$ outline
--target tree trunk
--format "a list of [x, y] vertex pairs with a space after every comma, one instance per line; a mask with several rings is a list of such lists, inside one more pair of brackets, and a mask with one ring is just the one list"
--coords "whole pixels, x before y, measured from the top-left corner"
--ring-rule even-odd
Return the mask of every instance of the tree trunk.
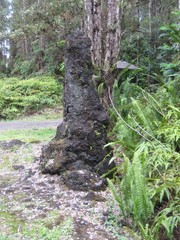
[[120, 21], [119, 0], [85, 0], [84, 4], [85, 12], [85, 29], [88, 36], [91, 40], [92, 47], [91, 52], [92, 60], [93, 64], [97, 66], [102, 72], [101, 78], [102, 76], [101, 82], [104, 82], [105, 88], [104, 95], [103, 97], [105, 101], [105, 105], [110, 103], [107, 96], [107, 90], [109, 87], [111, 92], [113, 85], [114, 81], [114, 77], [112, 71], [113, 66], [116, 62], [119, 54], [120, 38], [120, 31], [121, 33], [120, 25]]
[[85, 12], [85, 29], [87, 34], [91, 41], [92, 46], [91, 49], [92, 64], [96, 65], [101, 68], [102, 67], [103, 49], [102, 51], [103, 41], [102, 36], [103, 32], [102, 21], [103, 10], [102, 3], [100, 3], [104, 1], [96, 0], [98, 1], [92, 0], [85, 0], [85, 6], [84, 4]]
[[119, 8], [116, 0], [108, 0], [107, 3], [107, 10], [108, 8], [107, 15], [107, 24], [106, 31], [104, 28], [104, 32], [106, 32], [105, 50], [104, 67], [104, 69], [103, 67], [105, 73], [108, 73], [113, 66], [113, 64], [117, 61], [118, 53], [119, 55], [120, 37], [120, 29], [119, 12]]
[[152, 8], [153, 0], [149, 0], [148, 12], [149, 20], [149, 33], [151, 39], [152, 31]]
[[[28, 38], [26, 35], [24, 38], [24, 57], [27, 62], [29, 58], [29, 49]], [[25, 10], [27, 6], [27, 4], [26, 0], [23, 0], [22, 5], [23, 3], [23, 9]], [[24, 24], [24, 27], [26, 25], [26, 21], [22, 19], [22, 20]]]
[[24, 38], [24, 57], [27, 62], [29, 58], [29, 53], [28, 40], [26, 36]]
[[45, 36], [42, 34], [40, 34], [39, 39], [39, 46], [40, 50], [39, 59], [39, 69], [42, 73], [44, 70], [44, 59], [43, 61], [45, 46]]

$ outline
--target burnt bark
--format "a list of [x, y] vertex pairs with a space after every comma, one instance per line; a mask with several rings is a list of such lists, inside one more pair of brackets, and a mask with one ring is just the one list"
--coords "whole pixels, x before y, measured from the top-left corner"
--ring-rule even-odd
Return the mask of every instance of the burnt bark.
[[61, 174], [63, 179], [69, 187], [78, 190], [89, 190], [87, 189], [99, 190], [103, 188], [103, 183], [98, 176], [104, 173], [114, 166], [113, 164], [109, 165], [109, 161], [111, 153], [111, 148], [103, 148], [107, 141], [106, 128], [109, 122], [108, 114], [104, 109], [100, 102], [100, 99], [93, 86], [92, 79], [93, 69], [90, 51], [91, 44], [90, 39], [83, 34], [80, 30], [77, 30], [68, 37], [65, 52], [65, 66], [66, 70], [64, 82], [64, 114], [62, 124], [57, 128], [57, 132], [55, 137], [43, 150], [41, 158], [41, 169], [43, 173], [56, 173]]

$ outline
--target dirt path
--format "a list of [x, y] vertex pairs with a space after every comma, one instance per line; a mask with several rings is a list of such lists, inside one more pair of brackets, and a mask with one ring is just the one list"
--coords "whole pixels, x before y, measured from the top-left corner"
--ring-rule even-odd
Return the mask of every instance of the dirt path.
[[0, 122], [0, 131], [12, 130], [27, 129], [31, 129], [48, 128], [56, 128], [62, 121], [62, 119], [57, 119], [59, 120], [54, 120], [36, 121], [14, 121], [4, 122]]

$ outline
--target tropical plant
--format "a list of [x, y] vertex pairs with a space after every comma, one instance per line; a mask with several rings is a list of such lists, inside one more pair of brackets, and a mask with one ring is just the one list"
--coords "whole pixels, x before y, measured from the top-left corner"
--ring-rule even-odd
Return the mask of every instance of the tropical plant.
[[107, 180], [115, 198], [118, 203], [124, 217], [125, 217], [128, 223], [130, 218], [134, 229], [139, 229], [142, 235], [142, 239], [159, 239], [158, 234], [163, 230], [169, 238], [167, 239], [172, 239], [173, 233], [178, 225], [180, 220], [177, 211], [177, 200], [180, 188], [179, 170], [180, 153], [179, 155], [180, 143], [180, 131], [179, 127], [180, 123], [179, 117], [180, 115], [178, 97], [179, 82], [176, 77], [175, 80], [167, 83], [163, 86], [158, 88], [156, 92], [152, 93], [148, 92], [136, 85], [129, 82], [123, 83], [124, 93], [120, 97], [120, 103], [117, 108], [112, 101], [113, 106], [118, 118], [114, 130], [117, 140], [110, 143], [114, 148], [116, 158], [121, 158], [123, 161], [120, 166], [117, 166], [117, 189], [111, 180]]
[[163, 62], [161, 64], [161, 68], [164, 76], [166, 80], [175, 79], [173, 78], [178, 77], [179, 79], [179, 75], [180, 71], [179, 72], [180, 66], [179, 50], [180, 42], [180, 28], [179, 24], [180, 18], [180, 11], [173, 12], [173, 14], [176, 17], [177, 21], [177, 22], [172, 24], [166, 25], [161, 27], [162, 35], [161, 33], [160, 38], [162, 38], [167, 41], [160, 47], [158, 48], [161, 50], [161, 54], [163, 58]]

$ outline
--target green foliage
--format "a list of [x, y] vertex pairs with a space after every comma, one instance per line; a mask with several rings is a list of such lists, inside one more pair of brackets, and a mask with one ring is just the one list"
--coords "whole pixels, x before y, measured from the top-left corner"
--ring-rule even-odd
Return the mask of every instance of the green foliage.
[[[179, 72], [180, 66], [179, 52], [180, 40], [180, 28], [179, 24], [175, 23], [174, 23], [164, 26], [161, 27], [161, 31], [163, 32], [160, 36], [161, 38], [166, 39], [166, 44], [165, 42], [163, 46], [159, 47], [159, 50], [160, 48], [163, 59], [163, 61], [161, 64], [161, 68], [164, 76], [166, 80], [169, 80], [175, 77], [179, 76], [180, 70]], [[175, 21], [179, 22], [180, 20], [180, 11], [177, 11], [172, 14], [178, 19]], [[165, 59], [166, 61], [166, 62], [164, 61]]]
[[4, 235], [1, 235], [0, 233], [0, 240], [12, 240], [10, 238]]
[[[143, 239], [158, 240], [160, 231], [163, 231], [167, 235], [168, 239], [172, 239], [175, 228], [179, 226], [180, 220], [178, 213], [178, 205], [177, 200], [179, 195], [180, 185], [179, 173], [180, 159], [179, 149], [180, 149], [180, 127], [179, 94], [179, 82], [177, 77], [175, 80], [167, 83], [157, 89], [156, 92], [148, 92], [136, 85], [132, 84], [128, 81], [122, 85], [123, 93], [117, 99], [119, 104], [113, 105], [118, 118], [114, 129], [114, 133], [116, 137], [115, 141], [109, 144], [114, 146], [115, 156], [124, 160], [123, 164], [116, 167], [121, 179], [117, 181], [117, 189], [110, 179], [108, 182], [115, 199], [118, 203], [124, 217], [131, 220], [135, 229], [139, 229]], [[117, 96], [117, 92], [113, 95]]]
[[6, 33], [6, 34], [10, 40], [10, 46], [11, 44], [10, 53], [11, 57], [8, 61], [11, 75], [21, 75], [24, 77], [31, 76], [37, 73], [61, 74], [60, 65], [63, 61], [63, 48], [67, 34], [73, 29], [80, 27], [83, 13], [83, 0], [78, 0], [74, 1], [70, 0], [54, 0], [32, 1], [13, 0], [11, 4], [12, 6], [12, 17], [8, 18], [10, 32]]
[[38, 225], [36, 225], [30, 230], [26, 229], [29, 231], [23, 233], [24, 237], [25, 237], [28, 239], [37, 240], [35, 239], [50, 240], [58, 240], [62, 238], [62, 239], [67, 240], [69, 239], [72, 233], [73, 222], [72, 219], [68, 218], [58, 226], [54, 226], [51, 228], [49, 228], [39, 223], [39, 227]]
[[118, 192], [116, 189], [111, 180], [108, 179], [108, 183], [116, 201], [117, 201], [122, 212], [127, 222], [129, 218], [132, 218], [132, 222], [135, 227], [135, 223], [139, 222], [144, 225], [148, 220], [153, 212], [153, 205], [151, 199], [150, 201], [150, 196], [149, 191], [146, 184], [146, 179], [144, 178], [144, 174], [145, 170], [143, 165], [142, 163], [136, 154], [135, 154], [134, 158], [132, 162], [126, 157], [125, 156], [125, 161], [123, 165], [123, 177], [121, 181], [119, 182], [118, 187]]
[[[171, 240], [180, 224], [179, 210], [179, 202], [180, 180], [179, 175], [180, 167], [180, 156], [179, 152], [180, 146], [180, 128], [179, 93], [180, 89], [179, 68], [180, 64], [179, 59], [179, 46], [180, 42], [179, 33], [179, 26], [176, 24], [171, 24], [161, 28], [165, 33], [160, 37], [167, 38], [164, 46], [160, 48], [163, 59], [161, 66], [164, 79], [160, 76], [158, 80], [161, 86], [152, 85], [148, 91], [135, 84], [130, 83], [131, 78], [122, 83], [120, 89], [117, 83], [115, 83], [113, 96], [115, 104], [112, 102], [114, 113], [111, 109], [111, 114], [116, 121], [114, 129], [115, 141], [109, 144], [114, 146], [115, 158], [119, 158], [124, 161], [121, 166], [117, 166], [118, 179], [116, 188], [112, 181], [108, 180], [108, 182], [115, 199], [119, 205], [122, 213], [125, 218], [133, 223], [133, 230], [129, 224], [127, 230], [135, 239], [152, 240], [160, 240], [160, 234]], [[136, 230], [140, 233], [140, 237], [136, 234]], [[179, 17], [179, 11], [175, 14]]]
[[60, 96], [62, 93], [62, 87], [53, 77], [47, 76], [43, 76], [39, 77], [36, 77], [28, 79], [22, 80], [15, 78], [4, 79], [0, 80], [0, 87], [1, 85], [0, 94], [0, 100], [1, 118], [16, 118], [24, 113], [36, 111], [46, 107], [56, 106], [54, 105], [60, 104]]

